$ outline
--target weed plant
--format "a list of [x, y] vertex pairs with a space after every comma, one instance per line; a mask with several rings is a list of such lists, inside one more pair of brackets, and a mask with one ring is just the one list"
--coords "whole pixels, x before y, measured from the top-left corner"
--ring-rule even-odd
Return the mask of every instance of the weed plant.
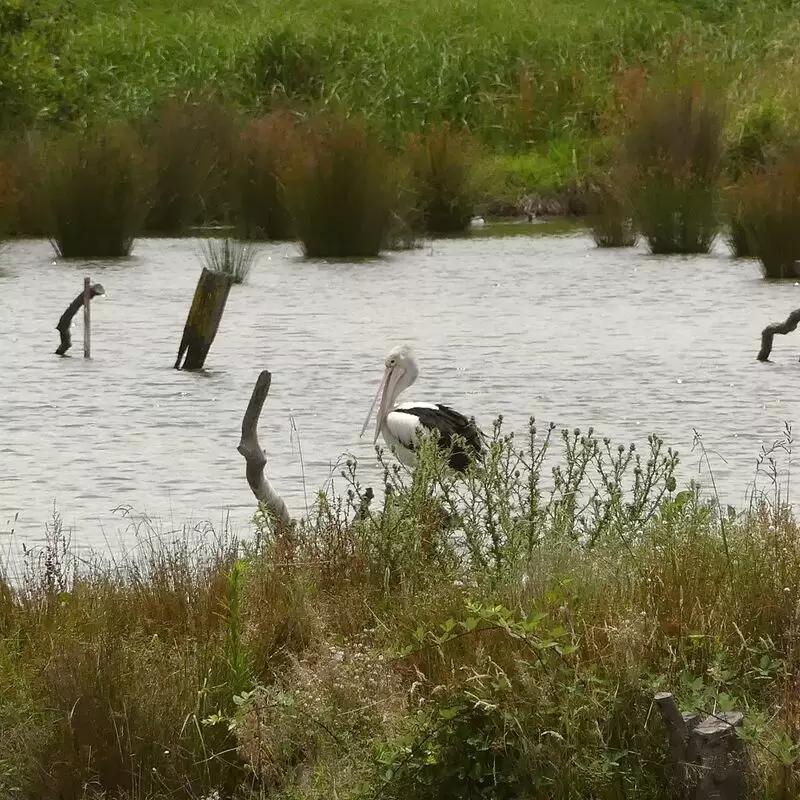
[[313, 258], [356, 258], [377, 256], [388, 240], [398, 195], [395, 170], [388, 153], [364, 121], [328, 113], [314, 118], [304, 130], [298, 149], [287, 172], [287, 200], [306, 255]]
[[231, 276], [233, 283], [240, 284], [245, 281], [258, 255], [257, 248], [253, 244], [234, 239], [229, 237], [218, 239], [204, 239], [201, 246], [202, 254], [205, 265], [209, 270]]
[[704, 253], [710, 250], [718, 229], [717, 197], [723, 150], [722, 139], [723, 115], [717, 101], [695, 83], [680, 83], [666, 89], [652, 88], [645, 95], [635, 114], [624, 140], [622, 160], [630, 177], [629, 193], [638, 227], [653, 253]]
[[[413, 472], [385, 460], [382, 495], [366, 491], [353, 460], [342, 465], [343, 495], [320, 494], [309, 518], [276, 532], [262, 510], [256, 515], [254, 534], [243, 541], [205, 529], [161, 533], [148, 520], [132, 520], [132, 554], [111, 560], [76, 557], [57, 518], [42, 549], [27, 549], [20, 567], [6, 566], [0, 585], [0, 791], [9, 796], [139, 798], [233, 796], [243, 798], [391, 797], [517, 797], [524, 793], [555, 800], [670, 797], [665, 729], [651, 709], [654, 691], [670, 689], [686, 711], [744, 710], [756, 795], [769, 800], [793, 796], [800, 787], [793, 755], [799, 731], [794, 676], [798, 667], [796, 586], [800, 585], [800, 550], [797, 526], [784, 506], [759, 494], [742, 514], [705, 497], [696, 484], [677, 487], [678, 456], [652, 435], [643, 453], [582, 432], [531, 426], [524, 441], [505, 433], [498, 420], [482, 463], [455, 477], [431, 442], [423, 444]], [[779, 446], [791, 453], [791, 429]]]
[[236, 166], [232, 179], [234, 217], [237, 231], [242, 238], [284, 240], [291, 238], [293, 233], [292, 219], [286, 204], [283, 182], [283, 171], [291, 160], [295, 141], [295, 120], [288, 113], [275, 112], [253, 121], [243, 130], [236, 158]]
[[64, 134], [48, 141], [38, 149], [38, 168], [41, 174], [38, 198], [42, 225], [58, 255], [65, 258], [110, 258], [128, 255], [147, 214], [147, 194], [149, 187], [149, 175], [146, 162], [137, 136], [130, 128], [119, 126], [101, 126]]

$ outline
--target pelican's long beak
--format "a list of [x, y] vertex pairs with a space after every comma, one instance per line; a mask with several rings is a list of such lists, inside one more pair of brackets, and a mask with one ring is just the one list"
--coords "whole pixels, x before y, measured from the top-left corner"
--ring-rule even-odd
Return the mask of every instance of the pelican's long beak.
[[386, 367], [381, 381], [371, 405], [360, 434], [362, 436], [367, 428], [379, 396], [383, 392], [377, 416], [375, 430], [373, 440], [373, 445], [377, 442], [382, 422], [388, 411], [397, 383], [402, 372], [398, 371], [395, 367]]

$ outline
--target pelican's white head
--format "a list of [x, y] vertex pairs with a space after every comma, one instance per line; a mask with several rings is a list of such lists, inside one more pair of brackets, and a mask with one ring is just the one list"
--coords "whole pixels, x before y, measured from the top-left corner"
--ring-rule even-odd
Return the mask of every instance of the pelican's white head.
[[412, 350], [408, 345], [401, 345], [392, 349], [386, 358], [384, 374], [370, 408], [362, 429], [360, 436], [364, 434], [379, 396], [383, 390], [377, 417], [373, 443], [377, 442], [381, 426], [400, 393], [412, 385], [418, 376], [418, 366]]

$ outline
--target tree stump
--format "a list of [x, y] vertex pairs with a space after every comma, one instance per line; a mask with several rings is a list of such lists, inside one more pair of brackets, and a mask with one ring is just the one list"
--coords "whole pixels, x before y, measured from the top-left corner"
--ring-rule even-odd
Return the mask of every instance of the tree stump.
[[[84, 305], [86, 294], [85, 288], [70, 304], [60, 318], [56, 327], [60, 335], [60, 345], [54, 353], [63, 357], [72, 346], [70, 329], [74, 317], [78, 310]], [[97, 283], [90, 285], [88, 296], [92, 298], [105, 295], [105, 291], [102, 284]]]
[[702, 718], [696, 714], [680, 712], [672, 694], [667, 692], [659, 692], [654, 699], [668, 732], [674, 797], [683, 800], [744, 800], [746, 796], [748, 768], [747, 757], [742, 740], [736, 735], [736, 730], [743, 722], [743, 715], [739, 712], [722, 712]]
[[773, 339], [776, 334], [784, 335], [794, 331], [800, 323], [800, 308], [790, 313], [785, 321], [777, 323], [773, 323], [764, 328], [761, 335], [761, 347], [757, 357], [758, 360], [764, 362], [769, 361], [769, 357], [773, 344]]
[[[174, 368], [186, 370], [198, 370], [202, 368], [221, 321], [232, 283], [231, 276], [203, 268], [195, 292], [187, 319]], [[180, 366], [185, 353], [186, 358]]]

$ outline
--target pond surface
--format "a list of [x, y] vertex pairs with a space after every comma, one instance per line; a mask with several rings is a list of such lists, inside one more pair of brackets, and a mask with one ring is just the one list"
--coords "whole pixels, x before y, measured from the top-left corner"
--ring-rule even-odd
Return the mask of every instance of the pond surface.
[[[201, 264], [197, 240], [140, 239], [131, 258], [113, 263], [56, 262], [46, 241], [12, 243], [0, 256], [0, 539], [13, 529], [19, 541], [40, 543], [55, 505], [77, 544], [101, 548], [123, 544], [125, 521], [115, 509], [122, 506], [161, 520], [165, 528], [206, 520], [219, 524], [228, 514], [234, 529], [245, 533], [255, 506], [237, 449], [242, 415], [260, 369], [271, 369], [274, 378], [260, 428], [270, 476], [294, 512], [301, 512], [332, 474], [342, 453], [352, 452], [362, 461], [365, 478], [379, 481], [370, 435], [358, 436], [391, 347], [405, 341], [415, 347], [422, 374], [405, 399], [445, 401], [476, 418], [487, 430], [498, 413], [520, 432], [530, 415], [568, 427], [593, 425], [598, 434], [645, 446], [648, 432], [656, 432], [683, 453], [683, 481], [697, 475], [699, 455], [690, 452], [695, 428], [703, 435], [723, 502], [741, 505], [754, 478], [756, 458], [798, 415], [800, 333], [776, 338], [772, 365], [755, 361], [761, 329], [800, 305], [798, 285], [762, 281], [757, 262], [731, 260], [724, 246], [705, 257], [653, 257], [644, 248], [598, 251], [586, 234], [442, 240], [368, 264], [305, 262], [296, 244], [265, 245], [247, 283], [233, 288], [203, 375], [172, 369]], [[103, 284], [109, 296], [92, 304], [92, 360], [82, 358], [82, 313], [76, 316], [71, 357], [55, 357], [57, 319], [81, 288], [86, 273]]]

